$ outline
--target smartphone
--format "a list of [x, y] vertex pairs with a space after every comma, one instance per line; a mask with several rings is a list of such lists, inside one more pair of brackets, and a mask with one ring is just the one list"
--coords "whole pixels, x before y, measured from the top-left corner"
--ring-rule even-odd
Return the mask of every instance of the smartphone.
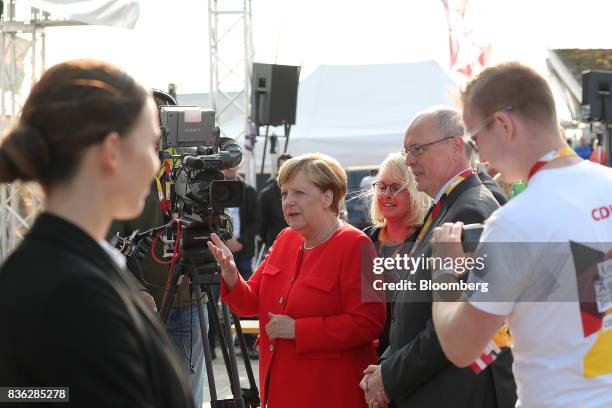
[[478, 223], [473, 224], [468, 224], [463, 226], [462, 237], [461, 236], [462, 245], [464, 252], [474, 252], [476, 249], [480, 240], [481, 235], [484, 228], [484, 224]]

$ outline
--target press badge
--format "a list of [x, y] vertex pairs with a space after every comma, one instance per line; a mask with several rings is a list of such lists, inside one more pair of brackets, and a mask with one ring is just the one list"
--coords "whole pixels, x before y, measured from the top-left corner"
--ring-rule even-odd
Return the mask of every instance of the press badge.
[[599, 313], [605, 313], [607, 310], [612, 309], [612, 258], [611, 258], [597, 264], [597, 267], [599, 279], [595, 279], [594, 285], [597, 307]]
[[604, 318], [602, 324], [602, 331], [606, 331], [612, 329], [612, 314], [607, 314]]

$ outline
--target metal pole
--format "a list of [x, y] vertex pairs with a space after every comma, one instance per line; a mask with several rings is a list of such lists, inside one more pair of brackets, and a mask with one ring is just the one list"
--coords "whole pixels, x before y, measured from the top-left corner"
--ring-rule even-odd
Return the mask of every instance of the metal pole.
[[216, 33], [216, 26], [217, 28], [216, 19], [217, 19], [216, 10], [217, 0], [208, 0], [208, 12], [209, 34], [209, 67], [210, 71], [209, 76], [209, 102], [211, 109], [216, 110], [216, 86], [215, 86], [217, 77], [216, 73], [217, 65], [216, 61], [218, 48]]

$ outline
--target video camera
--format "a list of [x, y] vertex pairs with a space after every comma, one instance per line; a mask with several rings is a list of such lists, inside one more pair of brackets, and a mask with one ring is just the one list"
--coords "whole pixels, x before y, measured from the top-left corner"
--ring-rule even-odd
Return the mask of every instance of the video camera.
[[[192, 107], [170, 106], [160, 106], [160, 119], [162, 131], [162, 152], [159, 156], [163, 159], [178, 159], [182, 164], [175, 168], [177, 177], [184, 173], [187, 177], [184, 184], [186, 188], [179, 190], [185, 194], [178, 194], [179, 200], [184, 200], [193, 205], [191, 209], [197, 213], [209, 207], [220, 208], [238, 207], [242, 201], [242, 183], [238, 181], [225, 181], [221, 170], [228, 169], [239, 165], [242, 157], [242, 151], [238, 144], [231, 138], [221, 138], [219, 129], [214, 125], [215, 119], [214, 111]], [[179, 150], [179, 154], [171, 154], [166, 151], [173, 148]], [[179, 211], [179, 217], [184, 215]]]
[[176, 229], [167, 231], [168, 242], [180, 238], [180, 264], [194, 266], [199, 274], [215, 273], [218, 269], [212, 255], [205, 245], [212, 232], [216, 232], [223, 240], [231, 239], [233, 229], [231, 219], [225, 212], [225, 208], [238, 207], [242, 204], [244, 187], [241, 181], [225, 180], [222, 171], [239, 165], [242, 158], [242, 151], [238, 144], [231, 138], [220, 137], [220, 130], [215, 125], [215, 114], [213, 110], [182, 106], [160, 106], [160, 119], [162, 134], [160, 158], [174, 161], [169, 177], [170, 189], [170, 211], [178, 216], [182, 229], [182, 235], [178, 238]]

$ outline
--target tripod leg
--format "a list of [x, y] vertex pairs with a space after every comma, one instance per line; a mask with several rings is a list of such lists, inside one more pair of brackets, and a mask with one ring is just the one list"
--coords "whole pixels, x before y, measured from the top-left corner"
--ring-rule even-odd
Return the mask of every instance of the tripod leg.
[[[202, 303], [199, 301], [197, 302], [199, 319], [205, 358], [204, 360], [206, 368], [211, 400], [211, 407], [217, 402], [217, 396], [212, 365], [210, 346], [207, 334], [207, 327], [204, 315], [204, 311]], [[195, 284], [191, 284], [196, 294], [196, 299], [202, 299], [203, 295], [200, 286]]]
[[173, 271], [173, 274], [170, 279], [170, 287], [164, 294], [162, 304], [160, 308], [159, 315], [160, 320], [165, 327], [171, 310], [173, 305], [175, 295], [177, 291], [178, 285], [178, 280], [181, 273], [181, 269], [180, 265], [176, 265]]
[[234, 324], [236, 328], [236, 333], [239, 340], [239, 344], [242, 351], [243, 359], [249, 383], [251, 395], [252, 398], [256, 396], [257, 403], [259, 403], [259, 394], [257, 386], [250, 361], [248, 357], [246, 344], [243, 332], [241, 327], [239, 318], [232, 313], [232, 316], [234, 320]]
[[[217, 306], [214, 300], [212, 302], [209, 300], [208, 307], [209, 305], [209, 316], [211, 316], [211, 324], [215, 326], [224, 362], [230, 383], [234, 382], [233, 378], [234, 374], [231, 369], [230, 364], [230, 355], [228, 351], [228, 344], [231, 340], [231, 335], [228, 340], [228, 337], [219, 319], [219, 315]], [[212, 291], [212, 287], [205, 284], [204, 289], [208, 298], [209, 299], [215, 299]]]
[[[245, 408], [245, 404], [241, 394], [241, 390], [238, 372], [237, 361], [236, 361], [234, 344], [231, 340], [231, 328], [230, 317], [227, 305], [222, 302], [222, 311], [224, 319], [225, 327], [225, 331], [229, 340], [228, 343], [229, 348], [230, 360], [232, 370], [235, 374], [232, 378], [232, 387], [234, 392], [234, 396], [240, 403], [240, 408]], [[248, 360], [248, 356], [244, 352], [244, 357]]]

